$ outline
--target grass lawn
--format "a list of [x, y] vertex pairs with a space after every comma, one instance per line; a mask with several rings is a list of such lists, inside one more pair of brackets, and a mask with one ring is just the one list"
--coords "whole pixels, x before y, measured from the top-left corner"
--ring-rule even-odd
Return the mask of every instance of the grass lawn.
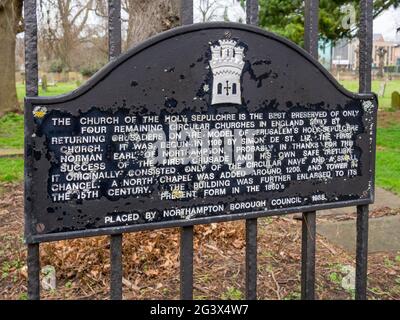
[[[391, 80], [393, 81], [388, 81], [386, 87], [385, 92], [383, 97], [378, 97], [379, 101], [379, 108], [382, 110], [387, 110], [391, 108], [391, 96], [393, 91], [397, 91], [400, 92], [400, 80]], [[348, 90], [354, 92], [358, 92], [359, 86], [358, 80], [341, 80], [340, 83]], [[377, 94], [379, 93], [380, 89], [380, 85], [382, 81], [374, 80], [372, 83], [372, 91]]]
[[400, 117], [398, 117], [397, 122], [394, 118], [387, 126], [378, 128], [377, 137], [376, 174], [376, 184], [394, 192], [400, 195], [400, 121], [399, 123]]
[[[77, 84], [75, 82], [71, 82], [65, 83], [60, 82], [53, 86], [49, 86], [46, 91], [42, 90], [41, 86], [39, 86], [39, 95], [42, 96], [52, 96], [64, 94], [69, 92], [72, 91], [77, 88]], [[22, 102], [25, 96], [25, 85], [21, 83], [17, 83], [16, 86], [18, 99], [21, 103]]]
[[23, 180], [24, 172], [24, 161], [22, 157], [9, 157], [1, 158], [0, 156], [0, 182], [15, 182], [21, 181]]
[[10, 113], [0, 118], [0, 150], [5, 149], [23, 149], [24, 127], [23, 116], [18, 114]]

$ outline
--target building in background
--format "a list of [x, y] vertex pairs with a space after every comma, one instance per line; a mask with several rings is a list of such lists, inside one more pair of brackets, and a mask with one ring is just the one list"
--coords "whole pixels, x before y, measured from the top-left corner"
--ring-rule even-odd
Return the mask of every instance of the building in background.
[[350, 39], [341, 39], [337, 42], [333, 48], [332, 53], [332, 69], [339, 70], [348, 70], [352, 71], [357, 70], [358, 66], [358, 52], [359, 42], [357, 38], [349, 40]]
[[[332, 69], [353, 71], [358, 69], [358, 59], [359, 41], [356, 37], [355, 39], [340, 39], [332, 49]], [[378, 68], [379, 64], [379, 52], [380, 48], [384, 48], [385, 52], [384, 59], [384, 67], [396, 66], [400, 66], [400, 40], [389, 41], [385, 40], [382, 34], [373, 34], [373, 51], [372, 55], [373, 61], [373, 68]]]
[[332, 68], [332, 42], [328, 40], [329, 41], [327, 41], [320, 39], [318, 45], [318, 53], [319, 61], [324, 67], [326, 69], [330, 71]]
[[373, 60], [373, 66], [378, 68], [379, 62], [379, 52], [380, 48], [384, 49], [386, 53], [384, 57], [384, 65], [385, 67], [389, 66], [393, 66], [400, 65], [400, 41], [396, 39], [397, 40], [391, 41], [386, 41], [382, 34], [374, 34], [373, 43], [373, 52], [372, 56]]

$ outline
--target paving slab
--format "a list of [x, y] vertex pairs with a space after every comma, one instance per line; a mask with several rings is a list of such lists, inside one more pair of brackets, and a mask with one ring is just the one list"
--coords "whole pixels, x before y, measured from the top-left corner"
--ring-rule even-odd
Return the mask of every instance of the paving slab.
[[0, 149], [0, 157], [7, 157], [18, 156], [22, 156], [24, 154], [24, 150], [22, 149]]
[[[371, 218], [369, 221], [369, 240], [368, 244], [369, 252], [377, 252], [400, 251], [400, 215], [388, 216], [376, 218]], [[341, 247], [351, 253], [355, 253], [356, 235], [356, 220], [349, 220], [347, 221], [317, 223], [317, 233], [327, 238], [332, 243]]]
[[[392, 192], [385, 190], [381, 188], [376, 188], [375, 193], [375, 200], [374, 204], [370, 205], [370, 211], [378, 210], [379, 209], [386, 208], [395, 209], [400, 208], [400, 197]], [[318, 215], [331, 215], [350, 214], [356, 212], [356, 207], [344, 207], [346, 208], [333, 209], [318, 211]]]

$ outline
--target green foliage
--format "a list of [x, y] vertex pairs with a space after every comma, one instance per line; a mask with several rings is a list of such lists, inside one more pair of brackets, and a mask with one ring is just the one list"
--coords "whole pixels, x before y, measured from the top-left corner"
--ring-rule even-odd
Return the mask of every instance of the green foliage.
[[400, 194], [400, 151], [388, 151], [384, 150], [378, 152], [376, 158], [377, 163], [376, 176], [376, 181], [377, 185], [394, 192]]
[[28, 300], [28, 296], [26, 292], [22, 293], [21, 293], [18, 298], [18, 300]]
[[24, 162], [22, 158], [18, 157], [14, 158], [0, 158], [0, 182], [22, 181], [24, 173]]
[[400, 139], [400, 123], [393, 122], [388, 126], [383, 128], [378, 126], [377, 137], [377, 141], [378, 149], [376, 159], [376, 182], [379, 186], [400, 194], [400, 147], [399, 143]]
[[385, 259], [384, 257], [384, 263], [385, 267], [390, 268], [394, 267], [394, 263], [390, 258], [386, 257]]
[[0, 149], [22, 149], [24, 142], [24, 123], [23, 116], [18, 114], [13, 113], [9, 113], [4, 116], [0, 118]]
[[[279, 34], [287, 38], [300, 45], [303, 45], [304, 29], [304, 0], [260, 0], [260, 11], [259, 16], [260, 26], [268, 30]], [[355, 26], [345, 27], [341, 21], [347, 21], [347, 12], [342, 9], [348, 6], [353, 6], [356, 10], [356, 25], [358, 25], [359, 17], [359, 0], [320, 0], [320, 10], [319, 27], [321, 38], [323, 39], [335, 41], [342, 38], [350, 38], [356, 35], [354, 31]], [[393, 5], [397, 8], [400, 4], [400, 0], [374, 0], [374, 16], [378, 15], [383, 11]]]
[[346, 291], [349, 293], [351, 300], [355, 300], [355, 296], [356, 290], [354, 289], [350, 289]]
[[90, 77], [96, 73], [96, 72], [104, 65], [100, 63], [97, 63], [93, 64], [89, 64], [82, 67], [81, 66], [80, 72], [83, 76], [88, 77]]
[[292, 291], [294, 292], [290, 292], [282, 299], [287, 300], [300, 300], [301, 298], [301, 293], [296, 291]]
[[336, 272], [331, 272], [329, 275], [329, 279], [332, 283], [337, 284], [341, 284], [342, 280], [342, 275], [340, 273]]
[[242, 300], [243, 298], [243, 293], [238, 289], [231, 287], [226, 291], [226, 292], [222, 294], [221, 298], [224, 300]]
[[49, 71], [52, 72], [57, 73], [61, 73], [65, 67], [62, 61], [57, 59], [52, 62], [49, 68]]
[[2, 265], [1, 272], [1, 279], [3, 279], [7, 277], [8, 277], [11, 267], [8, 261], [4, 261]]
[[378, 128], [377, 141], [377, 145], [382, 148], [386, 150], [396, 151], [400, 154], [400, 124], [398, 123], [392, 122], [388, 127]]

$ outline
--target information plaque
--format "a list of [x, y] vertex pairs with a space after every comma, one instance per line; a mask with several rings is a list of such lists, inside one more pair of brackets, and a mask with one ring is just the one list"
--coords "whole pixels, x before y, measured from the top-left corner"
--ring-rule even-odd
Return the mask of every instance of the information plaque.
[[103, 68], [81, 87], [69, 94], [57, 97], [38, 97], [25, 99], [25, 195], [26, 239], [28, 243], [94, 235], [223, 221], [372, 203], [374, 195], [374, 170], [377, 97], [371, 94], [358, 95], [347, 91], [316, 61], [303, 50], [286, 40], [255, 27], [229, 23], [206, 23], [177, 28], [156, 36], [129, 51]]

